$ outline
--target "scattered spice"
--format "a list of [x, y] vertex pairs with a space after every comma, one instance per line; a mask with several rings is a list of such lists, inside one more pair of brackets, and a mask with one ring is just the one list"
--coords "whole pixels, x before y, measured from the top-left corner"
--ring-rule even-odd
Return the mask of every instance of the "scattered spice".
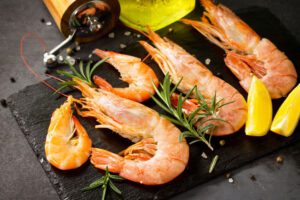
[[219, 72], [217, 72], [216, 75], [217, 76], [222, 79], [223, 79], [223, 75]]
[[73, 51], [73, 49], [69, 47], [69, 48], [66, 49], [67, 56], [68, 54], [69, 56], [72, 55]]
[[234, 182], [233, 178], [229, 178], [228, 181], [229, 183], [233, 183]]
[[250, 178], [252, 181], [256, 181], [256, 177], [253, 175], [251, 175]]
[[51, 26], [52, 24], [52, 22], [51, 21], [47, 21], [46, 24], [47, 26]]
[[282, 156], [277, 156], [276, 158], [276, 162], [279, 163], [283, 163], [284, 159]]
[[209, 65], [211, 61], [208, 57], [206, 60], [205, 58], [205, 64], [208, 65]]
[[108, 34], [109, 39], [110, 38], [114, 38], [115, 36], [115, 34], [116, 33], [112, 32]]
[[57, 59], [58, 63], [62, 64], [63, 62], [64, 64], [64, 57], [61, 55], [59, 55]]
[[231, 173], [226, 173], [225, 177], [228, 179], [231, 178]]
[[43, 18], [40, 19], [41, 23], [45, 23], [45, 19]]
[[208, 157], [206, 153], [204, 152], [202, 152], [201, 156], [203, 159], [207, 159]]
[[76, 61], [73, 57], [70, 56], [66, 56], [66, 59], [65, 59], [69, 64], [73, 65], [77, 62]]
[[215, 167], [219, 157], [217, 154], [213, 159], [210, 165], [209, 169], [209, 173], [212, 173]]
[[127, 45], [121, 43], [120, 46], [121, 49], [123, 49], [127, 47]]
[[1, 101], [0, 99], [2, 107], [6, 108], [7, 107], [7, 103], [5, 99], [1, 99]]
[[15, 83], [16, 81], [14, 77], [11, 77], [10, 80], [12, 83]]
[[226, 143], [227, 142], [223, 139], [219, 141], [220, 146], [224, 146]]
[[127, 31], [125, 32], [124, 33], [125, 36], [130, 36], [131, 34], [131, 32], [129, 31]]
[[81, 49], [81, 46], [77, 45], [76, 44], [75, 49], [78, 53]]

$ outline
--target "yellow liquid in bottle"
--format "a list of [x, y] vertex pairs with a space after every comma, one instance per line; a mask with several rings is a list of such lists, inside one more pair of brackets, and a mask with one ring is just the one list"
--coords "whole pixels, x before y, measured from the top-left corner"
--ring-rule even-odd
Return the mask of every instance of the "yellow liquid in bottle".
[[148, 25], [152, 30], [157, 30], [162, 28], [178, 20], [186, 15], [194, 9], [195, 5], [195, 0], [119, 0], [121, 7], [121, 11], [120, 20], [126, 25], [133, 28], [143, 30], [145, 30]]

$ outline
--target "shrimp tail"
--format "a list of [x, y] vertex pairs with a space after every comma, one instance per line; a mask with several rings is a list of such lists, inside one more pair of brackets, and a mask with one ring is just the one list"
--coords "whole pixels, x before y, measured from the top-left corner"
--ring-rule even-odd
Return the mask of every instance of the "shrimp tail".
[[74, 123], [75, 129], [77, 130], [77, 134], [80, 136], [86, 136], [88, 135], [85, 129], [79, 121], [77, 117], [73, 115], [72, 118], [72, 119]]
[[130, 146], [126, 149], [120, 153], [120, 155], [124, 155], [125, 159], [136, 160], [140, 160], [144, 161], [148, 160], [153, 157], [157, 149], [157, 147], [156, 143], [153, 138], [146, 138], [135, 144]]
[[104, 79], [99, 76], [95, 75], [94, 74], [93, 79], [94, 83], [100, 88], [107, 91], [111, 91], [112, 89], [112, 85], [109, 83]]
[[120, 156], [117, 154], [107, 151], [103, 149], [96, 148], [92, 148], [91, 162], [96, 168], [104, 170], [105, 170], [107, 167], [109, 171], [113, 173], [120, 173], [123, 167], [124, 163], [124, 158]]
[[[193, 99], [188, 99], [184, 101], [182, 105], [182, 108], [185, 113], [188, 114], [192, 113], [193, 111], [199, 108], [198, 101], [199, 100]], [[175, 107], [177, 108], [178, 103], [179, 95], [175, 93], [173, 93], [171, 97], [171, 104]]]

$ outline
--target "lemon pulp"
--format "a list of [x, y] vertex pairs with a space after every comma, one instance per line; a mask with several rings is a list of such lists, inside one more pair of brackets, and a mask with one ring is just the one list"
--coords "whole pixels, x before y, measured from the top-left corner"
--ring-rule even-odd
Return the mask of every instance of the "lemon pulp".
[[273, 132], [287, 137], [291, 135], [296, 127], [298, 123], [300, 116], [300, 83], [288, 96], [280, 107], [276, 114], [271, 126], [271, 131]]
[[245, 131], [246, 135], [251, 136], [263, 136], [267, 134], [269, 130], [272, 120], [272, 101], [269, 93], [266, 87], [260, 79], [259, 79], [255, 76], [253, 76], [250, 87], [247, 100], [248, 109], [248, 113], [247, 118]]

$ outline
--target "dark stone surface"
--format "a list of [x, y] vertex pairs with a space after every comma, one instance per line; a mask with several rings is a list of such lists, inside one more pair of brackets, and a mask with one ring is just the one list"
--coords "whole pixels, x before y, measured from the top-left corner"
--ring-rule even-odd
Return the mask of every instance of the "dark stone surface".
[[[174, 198], [175, 199], [271, 199], [298, 199], [300, 182], [300, 156], [299, 141], [296, 145], [292, 146], [287, 149], [279, 151], [269, 156], [252, 163], [232, 172], [234, 180], [234, 184], [229, 184], [224, 177], [219, 177], [197, 187]], [[50, 48], [63, 39], [55, 26], [48, 27], [39, 20], [43, 18], [47, 21], [52, 19], [43, 5], [42, 1], [25, 1], [17, 0], [13, 1], [3, 0], [0, 3], [0, 29], [1, 35], [0, 40], [1, 44], [0, 53], [0, 98], [5, 99], [11, 94], [28, 85], [39, 82], [21, 65], [21, 60], [18, 55], [19, 41], [23, 33], [30, 31], [37, 32], [45, 39]], [[8, 109], [0, 107], [0, 156], [1, 162], [0, 166], [1, 170], [0, 177], [0, 199], [58, 199], [57, 195], [53, 189], [22, 134]], [[299, 1], [295, 0], [280, 0], [274, 1], [270, 0], [236, 1], [224, 0], [223, 3], [234, 9], [247, 8], [254, 5], [267, 7], [288, 29], [291, 34], [295, 36], [300, 42], [300, 18], [297, 17], [300, 10]], [[42, 52], [39, 46], [32, 40], [28, 41], [31, 48], [27, 50], [27, 55], [34, 69], [42, 75], [45, 70], [42, 66], [41, 58]], [[285, 159], [283, 164], [279, 165], [275, 161], [275, 157], [282, 154]], [[16, 78], [17, 82], [13, 84], [9, 81], [12, 76]], [[257, 180], [254, 182], [249, 178], [254, 174]], [[118, 51], [118, 45], [113, 48]], [[273, 26], [277, 25], [276, 21]], [[298, 51], [293, 52], [298, 54]]]

